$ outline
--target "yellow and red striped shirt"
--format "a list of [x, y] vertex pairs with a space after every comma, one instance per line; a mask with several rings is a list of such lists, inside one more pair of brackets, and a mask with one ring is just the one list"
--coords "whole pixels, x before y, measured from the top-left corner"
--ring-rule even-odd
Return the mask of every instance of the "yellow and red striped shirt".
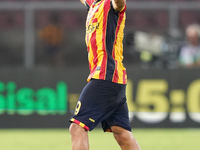
[[92, 78], [106, 80], [121, 84], [127, 84], [127, 75], [126, 70], [122, 63], [123, 57], [123, 41], [125, 21], [125, 14], [126, 6], [119, 12], [114, 9], [110, 0], [96, 0], [98, 1], [90, 0], [86, 0], [85, 2], [88, 9], [88, 14], [86, 22], [86, 34], [85, 38], [88, 52], [88, 58], [89, 64], [90, 74], [88, 78], [88, 82]]

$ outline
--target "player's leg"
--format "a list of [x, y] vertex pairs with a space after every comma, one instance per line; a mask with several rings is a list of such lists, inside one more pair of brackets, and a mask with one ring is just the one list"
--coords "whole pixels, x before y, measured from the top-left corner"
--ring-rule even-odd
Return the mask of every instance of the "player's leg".
[[[80, 95], [74, 115], [70, 118], [70, 122], [72, 123], [70, 127], [70, 131], [72, 140], [72, 150], [88, 150], [89, 146], [88, 145], [88, 136], [87, 131], [91, 131], [92, 130], [102, 121], [100, 120], [105, 118], [107, 114], [109, 114], [110, 109], [107, 108], [107, 105], [111, 105], [112, 99], [111, 102], [107, 101], [107, 97], [113, 97], [113, 95], [117, 95], [114, 93], [118, 93], [116, 91], [111, 89], [110, 86], [112, 86], [112, 84], [102, 80], [91, 80], [84, 88]], [[110, 115], [113, 111], [111, 110]], [[107, 113], [105, 115], [105, 112], [109, 112]]]
[[89, 150], [89, 147], [88, 134], [86, 130], [80, 126], [74, 123], [71, 123], [70, 127], [69, 131], [70, 130], [72, 145], [72, 150]]
[[125, 129], [118, 126], [112, 126], [111, 129], [115, 138], [117, 142], [121, 148], [123, 150], [141, 150], [139, 145], [136, 140], [133, 136], [131, 132]]
[[[128, 108], [126, 100], [125, 91], [125, 85], [122, 90], [122, 93], [120, 98], [120, 102], [115, 110], [112, 115], [102, 122], [102, 126], [104, 130], [104, 131], [108, 131], [105, 129], [111, 129], [116, 140], [122, 150], [140, 150], [140, 147], [136, 140], [133, 136], [131, 132], [131, 128], [129, 120], [128, 112]], [[122, 95], [124, 97], [121, 99]]]

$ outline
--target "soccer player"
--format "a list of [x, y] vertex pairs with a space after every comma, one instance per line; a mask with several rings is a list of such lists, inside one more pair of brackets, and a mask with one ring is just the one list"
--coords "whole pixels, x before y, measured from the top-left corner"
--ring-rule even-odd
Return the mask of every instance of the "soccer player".
[[92, 130], [101, 122], [104, 132], [112, 132], [115, 138], [122, 150], [140, 150], [139, 146], [132, 134], [128, 115], [128, 111], [125, 92], [127, 80], [126, 70], [122, 63], [123, 57], [123, 46], [122, 44], [125, 20], [126, 0], [79, 0], [88, 7], [88, 13], [86, 23], [86, 34], [85, 38], [88, 52], [88, 58], [89, 62], [90, 74], [88, 78], [88, 82], [81, 93], [74, 115], [70, 119], [71, 124], [70, 127], [70, 131], [72, 142], [72, 150], [89, 150], [88, 131]]

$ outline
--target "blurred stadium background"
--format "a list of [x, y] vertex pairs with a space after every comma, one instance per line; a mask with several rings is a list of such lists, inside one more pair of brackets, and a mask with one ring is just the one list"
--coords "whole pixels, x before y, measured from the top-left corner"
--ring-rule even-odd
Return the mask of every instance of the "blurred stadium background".
[[[87, 58], [87, 52], [84, 39], [85, 31], [85, 19], [87, 14], [87, 10], [79, 1], [69, 0], [0, 0], [0, 140], [0, 150], [30, 150], [34, 149], [43, 150], [69, 149], [70, 141], [69, 134], [67, 130], [69, 124], [68, 120], [73, 112], [80, 93], [86, 83], [86, 79], [89, 72]], [[124, 37], [124, 64], [127, 68], [129, 81], [127, 87], [127, 97], [130, 113], [131, 124], [143, 150], [199, 150], [200, 105], [200, 70], [198, 66], [192, 68], [183, 65], [180, 61], [180, 53], [183, 46], [188, 43], [185, 31], [190, 24], [200, 24], [200, 0], [127, 0], [127, 15], [125, 32]], [[103, 149], [104, 150], [117, 149], [115, 142], [110, 142], [111, 148], [103, 147], [110, 144], [102, 144], [102, 143], [110, 140], [110, 134], [107, 140], [97, 128], [94, 133], [90, 133], [92, 137], [91, 141], [93, 150]], [[43, 142], [43, 147], [40, 141], [48, 138], [52, 146], [48, 146], [48, 140]], [[95, 140], [97, 136], [101, 141], [99, 146]], [[35, 139], [39, 137], [40, 135], [41, 140], [31, 143]], [[57, 136], [60, 140], [56, 141]], [[35, 130], [39, 128], [44, 130]], [[192, 60], [184, 60], [187, 62]], [[3, 138], [5, 142], [1, 142]]]

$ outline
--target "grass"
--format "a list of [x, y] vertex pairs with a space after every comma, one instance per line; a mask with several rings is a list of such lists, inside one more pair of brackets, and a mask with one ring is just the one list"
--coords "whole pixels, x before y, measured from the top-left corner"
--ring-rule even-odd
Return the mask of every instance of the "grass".
[[[71, 142], [69, 132], [67, 129], [0, 129], [0, 150], [71, 150]], [[143, 150], [199, 150], [200, 129], [133, 129], [133, 134], [137, 140]], [[96, 129], [89, 133], [90, 146], [90, 150], [120, 150], [120, 149], [113, 137], [112, 133], [104, 133], [101, 129]]]

